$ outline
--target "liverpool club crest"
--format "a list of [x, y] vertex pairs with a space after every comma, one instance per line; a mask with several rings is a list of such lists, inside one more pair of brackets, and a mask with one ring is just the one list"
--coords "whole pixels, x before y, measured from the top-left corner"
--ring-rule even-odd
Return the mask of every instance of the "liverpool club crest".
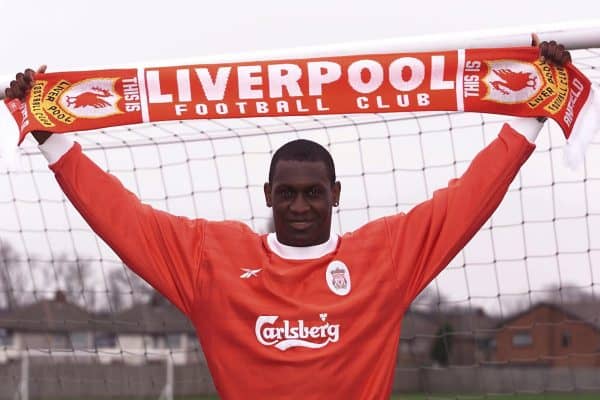
[[344, 296], [350, 292], [351, 286], [350, 273], [348, 267], [342, 262], [337, 260], [330, 263], [327, 269], [326, 274], [326, 281], [329, 288], [333, 293], [337, 295]]
[[488, 88], [487, 94], [484, 99], [506, 104], [524, 103], [534, 97], [540, 90], [543, 86], [544, 82], [540, 72], [536, 66], [530, 63], [526, 63], [515, 60], [495, 60], [488, 63], [489, 72], [483, 79]]
[[332, 278], [332, 282], [335, 289], [342, 290], [346, 289], [347, 285], [346, 275], [346, 271], [343, 269], [339, 268], [332, 271], [331, 272]]
[[122, 113], [118, 106], [118, 102], [122, 98], [116, 93], [115, 86], [117, 78], [96, 78], [92, 79], [86, 79], [70, 85], [60, 97], [59, 102], [60, 106], [76, 117], [83, 118], [101, 118]]

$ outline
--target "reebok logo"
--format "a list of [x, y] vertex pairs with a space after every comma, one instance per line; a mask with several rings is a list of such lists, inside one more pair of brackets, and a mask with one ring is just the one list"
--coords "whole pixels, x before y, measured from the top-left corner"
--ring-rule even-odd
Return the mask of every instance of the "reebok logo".
[[259, 272], [263, 271], [262, 270], [262, 268], [254, 269], [246, 268], [242, 268], [240, 269], [244, 272], [240, 275], [240, 278], [244, 279], [248, 279], [252, 277], [257, 277]]
[[256, 321], [255, 328], [255, 332], [258, 342], [265, 346], [273, 346], [279, 350], [284, 351], [293, 347], [302, 347], [314, 349], [318, 349], [326, 346], [330, 343], [338, 342], [340, 337], [340, 325], [327, 323], [327, 313], [321, 313], [319, 316], [323, 324], [310, 326], [306, 324], [303, 320], [289, 321], [291, 320], [283, 320], [278, 323], [280, 316], [259, 316]]

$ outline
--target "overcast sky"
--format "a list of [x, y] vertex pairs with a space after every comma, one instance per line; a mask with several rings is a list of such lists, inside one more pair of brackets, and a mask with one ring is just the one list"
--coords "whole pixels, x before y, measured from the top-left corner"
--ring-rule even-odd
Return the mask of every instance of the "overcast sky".
[[[473, 1], [323, 0], [305, 0], [300, 2], [267, 0], [257, 1], [179, 1], [104, 0], [95, 2], [58, 0], [21, 2], [0, 0], [0, 10], [4, 31], [3, 39], [0, 43], [0, 76], [12, 75], [26, 67], [47, 63], [50, 71], [65, 69], [93, 69], [101, 66], [140, 63], [150, 64], [152, 60], [187, 58], [212, 54], [229, 53], [407, 36], [538, 25], [600, 18], [600, 4], [587, 0], [563, 0], [525, 1], [521, 0]], [[536, 264], [535, 258], [527, 264], [506, 262], [494, 272], [499, 263], [493, 263], [493, 257], [522, 259], [523, 253], [552, 255], [555, 250], [586, 252], [576, 246], [578, 235], [562, 238], [564, 245], [545, 226], [531, 225], [531, 232], [525, 233], [518, 223], [513, 230], [496, 229], [498, 237], [493, 242], [485, 238], [489, 231], [482, 232], [475, 241], [483, 244], [478, 247], [472, 246], [465, 255], [466, 259], [486, 265], [463, 268], [463, 258], [455, 260], [456, 268], [447, 270], [440, 278], [441, 285], [454, 301], [465, 300], [479, 296], [489, 296], [494, 303], [496, 290], [506, 294], [527, 292], [561, 280], [561, 269], [569, 270], [571, 260], [563, 261], [561, 265]], [[588, 266], [589, 258], [573, 261], [585, 266], [574, 282], [583, 285], [600, 281], [600, 265]], [[528, 163], [538, 174], [525, 175], [525, 184], [549, 184], [538, 173], [546, 167], [547, 151]], [[499, 222], [513, 223], [520, 207], [510, 208], [511, 201], [519, 204], [519, 197], [513, 194], [507, 197], [506, 206], [497, 213]], [[48, 185], [44, 196], [54, 198], [56, 187], [51, 179], [45, 178], [36, 185]], [[549, 235], [541, 246], [530, 240], [525, 251], [522, 247], [527, 234], [537, 236]], [[531, 206], [543, 220], [551, 220], [557, 211]], [[581, 212], [581, 202], [563, 213], [567, 217]], [[151, 184], [140, 185], [142, 194], [152, 198]], [[30, 191], [22, 189], [19, 194], [26, 198], [37, 189], [33, 185]], [[586, 237], [587, 230], [575, 226], [569, 228]], [[345, 206], [350, 208], [353, 197], [346, 191]], [[502, 245], [494, 250], [489, 247], [499, 240]], [[541, 148], [548, 148], [548, 139], [543, 139]], [[0, 117], [0, 126], [5, 127], [8, 122]], [[443, 184], [447, 176], [435, 180]], [[464, 153], [471, 156], [473, 152], [470, 148]], [[8, 193], [5, 187], [0, 187], [0, 192]], [[421, 194], [418, 200], [424, 200], [426, 194]], [[84, 243], [88, 239], [81, 237], [79, 243]], [[52, 225], [52, 212], [47, 223]], [[37, 160], [40, 170], [44, 162]], [[598, 246], [598, 236], [592, 241]], [[428, 154], [436, 154], [435, 147]]]
[[600, 17], [600, 4], [589, 0], [557, 0], [535, 1], [510, 0], [494, 1], [468, 1], [330, 0], [279, 1], [275, 0], [243, 1], [222, 0], [213, 2], [172, 0], [167, 1], [135, 0], [70, 1], [66, 0], [21, 2], [13, 0], [0, 0], [0, 6], [4, 35], [0, 45], [1, 58], [0, 75], [11, 74], [25, 66], [47, 63], [52, 69], [81, 68], [160, 59], [181, 58], [220, 53], [226, 53], [404, 36], [454, 32], [548, 23]]

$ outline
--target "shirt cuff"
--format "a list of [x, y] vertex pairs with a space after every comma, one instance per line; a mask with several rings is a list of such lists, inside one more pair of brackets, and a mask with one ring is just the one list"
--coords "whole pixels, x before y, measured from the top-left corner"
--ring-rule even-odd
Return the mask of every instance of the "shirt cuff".
[[47, 160], [49, 165], [56, 163], [61, 157], [69, 151], [74, 144], [73, 140], [65, 135], [59, 134], [53, 134], [42, 144], [38, 146], [43, 155]]
[[0, 100], [4, 99], [5, 97], [5, 89], [9, 88], [11, 80], [7, 77], [2, 76], [1, 78], [0, 76]]
[[531, 143], [535, 143], [535, 141], [544, 124], [543, 122], [539, 122], [536, 118], [516, 118], [507, 122], [515, 131], [523, 136]]

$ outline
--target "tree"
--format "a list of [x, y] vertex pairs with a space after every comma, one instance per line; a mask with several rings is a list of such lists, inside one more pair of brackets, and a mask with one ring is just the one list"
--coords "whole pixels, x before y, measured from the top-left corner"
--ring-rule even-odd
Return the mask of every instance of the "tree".
[[541, 298], [547, 302], [560, 304], [561, 303], [592, 303], [600, 301], [600, 300], [589, 285], [585, 287], [571, 286], [567, 285], [563, 286], [558, 283], [547, 285], [543, 290]]
[[443, 326], [439, 328], [436, 334], [436, 338], [433, 343], [431, 350], [431, 358], [438, 364], [442, 366], [448, 366], [452, 347], [453, 337], [453, 329], [451, 325], [446, 322]]
[[155, 291], [151, 286], [138, 276], [126, 268], [122, 267], [111, 271], [108, 276], [108, 292], [109, 309], [114, 312], [120, 310], [133, 304], [148, 303]]
[[55, 282], [55, 290], [64, 292], [67, 301], [91, 309], [95, 309], [95, 293], [92, 289], [92, 269], [90, 263], [79, 259], [69, 260], [66, 255], [62, 254], [57, 256], [52, 264], [54, 269], [45, 271], [47, 275], [52, 275]]
[[431, 286], [427, 286], [413, 301], [410, 307], [415, 307], [418, 309], [437, 312], [441, 311], [446, 308], [447, 301], [443, 294], [442, 294], [435, 288]]
[[2, 302], [1, 306], [11, 309], [19, 304], [19, 297], [15, 294], [24, 292], [26, 279], [25, 278], [24, 273], [20, 267], [21, 259], [14, 248], [7, 242], [0, 239], [0, 301]]

